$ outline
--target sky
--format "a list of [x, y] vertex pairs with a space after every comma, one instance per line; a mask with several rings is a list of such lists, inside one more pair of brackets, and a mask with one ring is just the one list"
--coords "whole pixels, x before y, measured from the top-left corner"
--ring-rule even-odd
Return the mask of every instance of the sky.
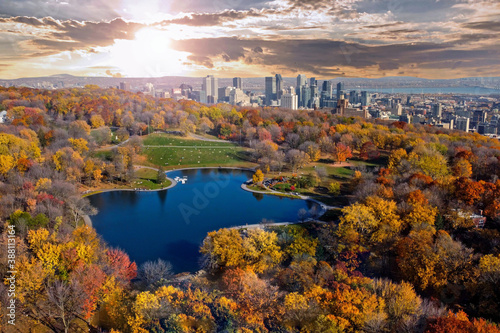
[[261, 77], [279, 73], [285, 76], [295, 76], [300, 73], [323, 79], [339, 77], [358, 77], [411, 76], [427, 78], [450, 78], [500, 76], [500, 0], [226, 0], [209, 1], [201, 0], [85, 0], [0, 0], [0, 78], [7, 79], [65, 74], [89, 76], [140, 77], [182, 76]]

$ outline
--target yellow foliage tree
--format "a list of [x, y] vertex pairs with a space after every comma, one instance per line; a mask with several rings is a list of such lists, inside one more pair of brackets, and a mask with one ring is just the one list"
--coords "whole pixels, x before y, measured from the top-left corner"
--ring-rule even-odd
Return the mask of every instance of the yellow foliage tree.
[[208, 266], [211, 268], [224, 267], [238, 267], [244, 264], [244, 254], [243, 242], [239, 230], [235, 229], [220, 229], [219, 231], [209, 232], [201, 247], [200, 252], [208, 256], [209, 260]]
[[318, 161], [320, 159], [321, 153], [319, 147], [314, 147], [313, 145], [309, 145], [307, 148], [307, 153], [309, 156], [311, 161], [314, 162]]
[[481, 258], [479, 264], [480, 273], [483, 280], [492, 283], [498, 283], [500, 280], [500, 255], [494, 256], [496, 255], [486, 255]]
[[317, 239], [314, 239], [306, 236], [300, 235], [295, 236], [293, 241], [285, 250], [291, 257], [306, 254], [312, 257], [315, 256], [318, 243]]
[[372, 196], [367, 198], [365, 205], [371, 209], [378, 222], [376, 229], [371, 236], [371, 241], [374, 243], [382, 243], [389, 239], [393, 239], [396, 235], [398, 235], [402, 228], [402, 223], [397, 213], [397, 209], [396, 202], [391, 200], [385, 200], [376, 196]]
[[377, 279], [372, 282], [373, 288], [377, 295], [383, 299], [385, 303], [384, 307], [390, 323], [393, 327], [400, 323], [409, 319], [413, 316], [419, 314], [420, 306], [422, 301], [415, 291], [412, 285], [404, 281], [399, 284], [394, 283], [386, 279]]
[[70, 138], [68, 140], [72, 146], [74, 150], [81, 154], [82, 154], [88, 151], [89, 149], [87, 145], [88, 145], [88, 141], [82, 138], [76, 139]]
[[102, 171], [99, 169], [95, 169], [97, 170], [94, 170], [92, 174], [95, 182], [98, 183], [100, 182], [103, 176], [102, 175]]
[[370, 233], [376, 229], [378, 222], [375, 216], [373, 209], [361, 203], [357, 203], [346, 207], [342, 211], [343, 215], [340, 219], [340, 221], [338, 230], [339, 236], [350, 230], [353, 230], [362, 234], [366, 234]]
[[18, 272], [16, 276], [16, 299], [28, 306], [42, 300], [42, 299], [46, 298], [46, 293], [43, 292], [44, 288], [44, 281], [49, 275], [48, 271], [43, 267], [42, 262], [33, 258], [29, 259], [25, 256], [21, 256], [17, 261], [15, 270]]
[[260, 229], [253, 229], [248, 231], [248, 237], [244, 239], [243, 245], [245, 249], [245, 259], [249, 264], [253, 271], [260, 273], [280, 263], [283, 257], [280, 247], [277, 245], [278, 239], [276, 232], [267, 232]]
[[71, 247], [75, 248], [77, 252], [78, 257], [87, 263], [91, 263], [95, 261], [98, 255], [98, 250], [100, 247], [100, 242], [94, 229], [86, 225], [84, 225], [75, 229], [72, 234], [73, 238], [73, 242], [71, 243]]
[[90, 119], [92, 126], [92, 128], [99, 128], [104, 126], [105, 124], [104, 120], [101, 115], [93, 115]]
[[460, 177], [464, 177], [469, 178], [472, 174], [472, 166], [469, 161], [463, 158], [461, 158], [456, 161], [455, 162], [452, 168], [453, 175], [460, 178]]
[[12, 169], [14, 168], [16, 164], [14, 159], [12, 156], [8, 155], [0, 155], [0, 174], [5, 175]]
[[40, 178], [36, 183], [35, 187], [37, 190], [38, 191], [44, 191], [48, 190], [51, 186], [52, 184], [52, 180], [47, 178]]
[[401, 164], [403, 160], [406, 160], [408, 155], [405, 149], [400, 148], [392, 152], [390, 156], [389, 155], [388, 166], [389, 170], [393, 173], [401, 173]]
[[263, 173], [259, 168], [255, 173], [252, 178], [254, 184], [258, 184], [262, 182], [264, 179], [264, 175]]

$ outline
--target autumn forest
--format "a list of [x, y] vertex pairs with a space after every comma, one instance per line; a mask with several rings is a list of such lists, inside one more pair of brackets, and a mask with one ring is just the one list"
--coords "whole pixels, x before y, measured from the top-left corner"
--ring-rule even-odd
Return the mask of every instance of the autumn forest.
[[[0, 284], [0, 332], [299, 332], [500, 332], [500, 243], [500, 141], [479, 135], [399, 122], [338, 117], [326, 111], [234, 107], [227, 104], [208, 106], [189, 100], [158, 99], [139, 93], [88, 86], [76, 89], [45, 90], [0, 87], [0, 111], [6, 111], [8, 120], [0, 126], [0, 273], [4, 283]], [[200, 246], [203, 261], [198, 272], [175, 274], [164, 260], [153, 261], [137, 266], [124, 251], [109, 246], [83, 218], [97, 213], [83, 193], [100, 189], [134, 187], [138, 165], [155, 166], [142, 143], [152, 133], [175, 132], [179, 136], [206, 135], [233, 142], [240, 150], [238, 164], [256, 168], [255, 184], [286, 174], [294, 183], [280, 185], [287, 191], [306, 191], [329, 205], [339, 205], [314, 221], [286, 226], [226, 229], [210, 232]], [[9, 325], [9, 292], [11, 271], [15, 272], [16, 326]], [[334, 177], [340, 163], [350, 162], [347, 176]], [[15, 238], [15, 263], [11, 262], [9, 246]]]

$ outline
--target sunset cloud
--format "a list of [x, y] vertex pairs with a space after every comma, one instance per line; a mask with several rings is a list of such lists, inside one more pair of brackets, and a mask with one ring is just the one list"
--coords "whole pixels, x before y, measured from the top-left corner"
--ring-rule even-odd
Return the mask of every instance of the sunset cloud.
[[[161, 74], [155, 68], [163, 68], [161, 76], [175, 68], [177, 74], [192, 75], [216, 74], [229, 75], [234, 74], [253, 76], [279, 70], [286, 76], [300, 72], [326, 78], [334, 76], [361, 76], [408, 75], [428, 77], [454, 77], [484, 75], [499, 75], [499, 55], [500, 5], [496, 0], [423, 0], [419, 1], [405, 0], [311, 0], [235, 1], [223, 0], [209, 3], [201, 0], [169, 1], [146, 0], [140, 3], [130, 0], [92, 0], [84, 2], [73, 0], [0, 0], [0, 69], [3, 77], [14, 77], [31, 64], [35, 73], [40, 67], [46, 72], [67, 70], [94, 75], [97, 68], [108, 68], [109, 74], [154, 76]], [[137, 65], [132, 72], [126, 63], [127, 49], [133, 50], [140, 46], [145, 58], [135, 49], [133, 62], [158, 59], [159, 64], [149, 64], [143, 73]], [[139, 34], [143, 40], [137, 40], [138, 32], [154, 29], [154, 34]], [[168, 59], [170, 66], [164, 66], [162, 59]]]

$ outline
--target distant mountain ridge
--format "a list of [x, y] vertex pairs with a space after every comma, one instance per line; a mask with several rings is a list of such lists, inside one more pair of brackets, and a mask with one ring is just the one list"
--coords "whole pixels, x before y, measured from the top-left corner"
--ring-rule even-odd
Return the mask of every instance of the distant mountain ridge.
[[[184, 83], [193, 86], [194, 89], [201, 89], [202, 77], [167, 76], [150, 78], [144, 77], [131, 78], [75, 76], [68, 74], [57, 74], [52, 76], [40, 77], [30, 77], [14, 79], [0, 79], [0, 85], [7, 86], [19, 86], [42, 87], [47, 86], [47, 84], [54, 85], [58, 88], [69, 87], [77, 87], [89, 84], [94, 84], [104, 88], [109, 87], [117, 87], [122, 82], [130, 83], [132, 90], [138, 90], [147, 83], [152, 83], [160, 89], [168, 89], [175, 88]], [[403, 76], [391, 76], [393, 77], [369, 78], [353, 78], [339, 77], [328, 79], [335, 84], [338, 82], [344, 82], [345, 89], [396, 88], [451, 87], [478, 87], [494, 89], [500, 89], [500, 77], [470, 77], [454, 79], [431, 79]], [[264, 77], [253, 77], [251, 78], [242, 78], [244, 89], [262, 91], [264, 87]], [[296, 77], [283, 77], [284, 82], [283, 87], [296, 86]], [[219, 78], [219, 87], [232, 86], [232, 78]], [[318, 80], [321, 86], [323, 80]]]

